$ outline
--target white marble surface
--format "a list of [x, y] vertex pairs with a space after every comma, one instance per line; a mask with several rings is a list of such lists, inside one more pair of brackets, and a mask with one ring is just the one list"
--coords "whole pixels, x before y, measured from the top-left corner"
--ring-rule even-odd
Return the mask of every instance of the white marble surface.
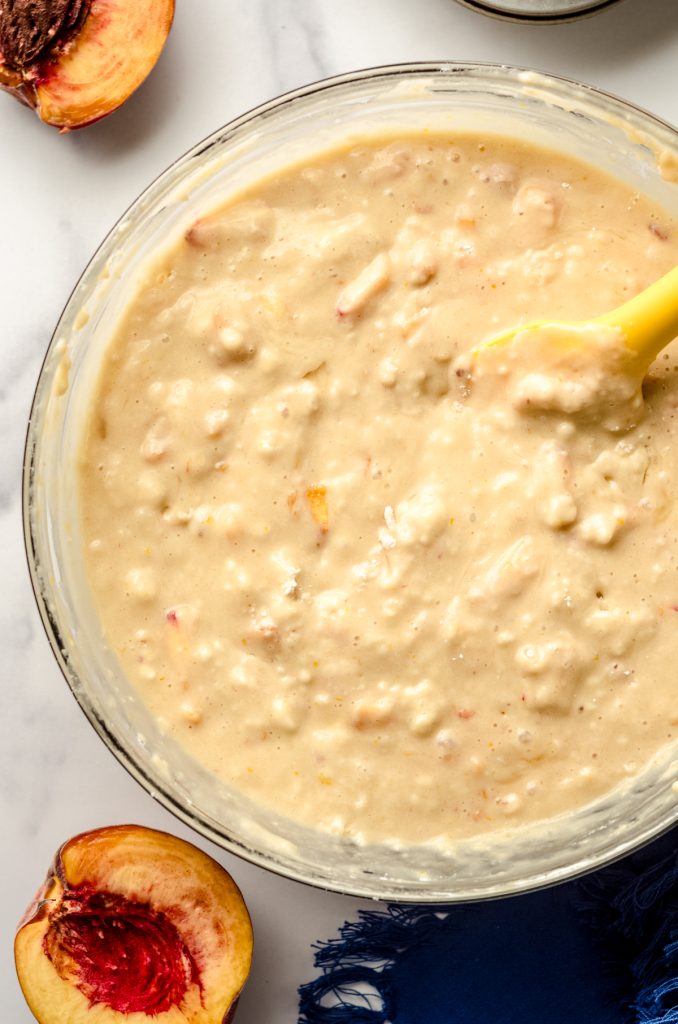
[[[282, 91], [324, 76], [366, 66], [410, 60], [473, 59], [520, 64], [579, 78], [618, 93], [678, 124], [678, 0], [629, 0], [592, 20], [564, 26], [519, 27], [483, 18], [448, 0], [178, 0], [178, 12], [168, 45], [152, 77], [119, 113], [83, 132], [61, 137], [7, 97], [0, 97], [0, 530], [0, 576], [4, 597], [0, 603], [0, 796], [5, 830], [1, 848], [0, 1018], [4, 1024], [27, 1024], [31, 1019], [14, 978], [11, 944], [15, 924], [44, 873], [56, 845], [74, 833], [103, 824], [132, 821], [190, 834], [138, 787], [103, 747], [78, 709], [56, 667], [36, 613], [26, 571], [21, 531], [20, 476], [25, 426], [34, 383], [53, 326], [73, 284], [105, 232], [146, 183], [189, 146], [236, 115]], [[238, 1019], [240, 1024], [279, 1024], [296, 1021], [296, 986], [312, 976], [311, 941], [330, 935], [359, 904], [275, 878], [211, 848], [239, 881], [252, 912], [256, 935], [255, 964]]]

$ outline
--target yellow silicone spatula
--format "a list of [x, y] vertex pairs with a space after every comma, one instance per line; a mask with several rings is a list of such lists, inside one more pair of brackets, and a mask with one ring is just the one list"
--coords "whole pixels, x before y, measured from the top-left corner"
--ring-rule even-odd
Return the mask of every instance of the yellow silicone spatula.
[[625, 345], [623, 352], [627, 372], [643, 377], [659, 352], [678, 336], [678, 266], [632, 299], [610, 312], [588, 321], [564, 322], [543, 321], [508, 329], [487, 339], [474, 349], [474, 355], [485, 349], [508, 345], [519, 335], [556, 328], [553, 334], [567, 346], [582, 344], [592, 335], [581, 330], [597, 325], [621, 331]]

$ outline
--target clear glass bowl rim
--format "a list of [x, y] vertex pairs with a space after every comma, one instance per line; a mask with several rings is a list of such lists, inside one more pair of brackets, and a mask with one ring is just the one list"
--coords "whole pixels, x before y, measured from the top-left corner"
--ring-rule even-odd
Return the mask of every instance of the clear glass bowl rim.
[[115, 250], [119, 227], [130, 220], [141, 206], [158, 201], [169, 184], [174, 188], [181, 171], [218, 143], [223, 143], [242, 128], [285, 106], [338, 87], [370, 80], [394, 80], [414, 75], [465, 75], [481, 79], [486, 76], [488, 84], [500, 84], [502, 79], [515, 86], [523, 75], [537, 75], [541, 87], [551, 89], [554, 96], [570, 97], [573, 91], [614, 115], [627, 118], [631, 115], [646, 128], [649, 123], [678, 148], [678, 128], [640, 106], [594, 86], [564, 77], [521, 66], [472, 61], [423, 61], [376, 66], [324, 78], [272, 98], [226, 123], [173, 161], [137, 197], [113, 225], [91, 257], [66, 302], [51, 337], [37, 379], [27, 426], [22, 475], [22, 512], [25, 553], [33, 592], [45, 633], [60, 669], [82, 712], [111, 753], [148, 794], [190, 828], [223, 849], [251, 863], [297, 882], [349, 896], [410, 903], [446, 903], [469, 902], [520, 894], [562, 883], [615, 861], [659, 837], [678, 822], [678, 805], [650, 828], [638, 829], [626, 840], [592, 858], [581, 857], [572, 863], [481, 892], [454, 891], [442, 899], [417, 889], [406, 893], [386, 887], [379, 894], [341, 880], [321, 882], [300, 870], [282, 864], [231, 835], [219, 832], [176, 798], [169, 786], [165, 787], [148, 777], [141, 762], [119, 742], [118, 737], [87, 699], [86, 691], [68, 663], [68, 645], [49, 607], [38, 570], [39, 551], [31, 513], [31, 495], [41, 420], [39, 402], [54, 378], [49, 364], [69, 311], [87, 291], [89, 279]]
[[524, 0], [456, 0], [460, 4], [475, 12], [500, 20], [523, 24], [551, 24], [571, 22], [594, 16], [618, 4], [622, 0], [559, 0], [551, 0], [551, 8], [545, 6], [540, 10]]

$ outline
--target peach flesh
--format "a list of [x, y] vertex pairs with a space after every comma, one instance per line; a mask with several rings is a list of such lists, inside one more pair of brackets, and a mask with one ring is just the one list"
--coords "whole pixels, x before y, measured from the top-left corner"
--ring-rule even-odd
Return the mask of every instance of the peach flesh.
[[0, 89], [4, 89], [35, 110], [43, 121], [66, 131], [90, 125], [118, 108], [147, 77], [160, 56], [173, 20], [174, 0], [1, 0], [0, 5]]
[[71, 978], [91, 1005], [103, 1004], [121, 1013], [140, 1012], [155, 1016], [181, 1004], [190, 984], [201, 986], [198, 968], [175, 926], [164, 913], [153, 910], [149, 904], [130, 900], [116, 893], [96, 892], [86, 883], [64, 892], [59, 910], [53, 915], [43, 941], [43, 949], [62, 979]]
[[154, 1024], [229, 1024], [250, 969], [253, 944], [250, 919], [241, 894], [228, 872], [200, 849], [169, 834], [134, 825], [104, 827], [75, 837], [61, 846], [41, 888], [19, 925], [14, 946], [17, 974], [28, 1005], [40, 1024], [86, 1024], [90, 1021], [152, 1020]]

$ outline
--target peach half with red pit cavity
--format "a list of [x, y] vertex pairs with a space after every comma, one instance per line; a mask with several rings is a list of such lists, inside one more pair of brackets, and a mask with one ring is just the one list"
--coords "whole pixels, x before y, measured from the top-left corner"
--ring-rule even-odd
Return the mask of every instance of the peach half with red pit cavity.
[[44, 883], [19, 926], [15, 942], [15, 959], [19, 981], [32, 1013], [41, 1024], [141, 1024], [145, 1016], [155, 1024], [224, 1024], [231, 1021], [252, 960], [252, 929], [245, 903], [230, 875], [213, 859], [189, 843], [162, 832], [131, 825], [103, 828], [72, 838], [60, 848]]
[[123, 103], [145, 79], [157, 62], [170, 30], [174, 13], [174, 0], [1, 0], [0, 5], [0, 87], [34, 109], [43, 121], [65, 131], [86, 126], [109, 114]]

